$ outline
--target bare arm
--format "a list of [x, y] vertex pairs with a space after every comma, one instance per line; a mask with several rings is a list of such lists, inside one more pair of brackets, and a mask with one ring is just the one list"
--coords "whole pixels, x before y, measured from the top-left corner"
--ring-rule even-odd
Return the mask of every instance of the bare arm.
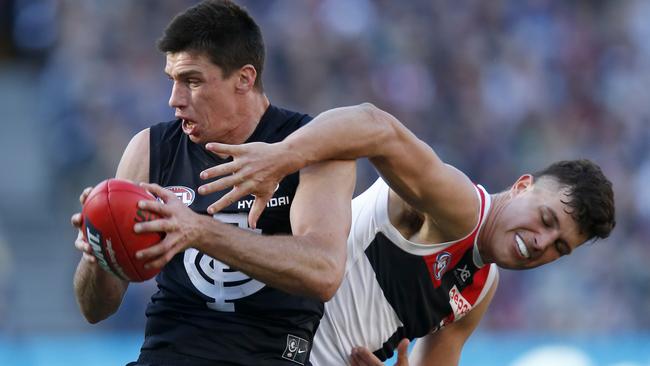
[[497, 277], [483, 300], [475, 307], [463, 318], [456, 322], [449, 325], [436, 333], [430, 334], [418, 340], [413, 349], [409, 358], [410, 364], [418, 366], [443, 366], [458, 365], [462, 349], [466, 341], [476, 328], [484, 315], [495, 293], [498, 283], [498, 277]]
[[[458, 365], [462, 349], [466, 341], [476, 328], [488, 307], [492, 299], [498, 283], [498, 277], [496, 277], [484, 299], [462, 319], [433, 334], [418, 339], [409, 357], [407, 353], [409, 343], [408, 339], [402, 339], [397, 348], [397, 358], [395, 366], [449, 366]], [[376, 357], [371, 351], [364, 347], [355, 347], [350, 356], [351, 366], [384, 366], [383, 362]]]
[[351, 206], [350, 202], [354, 187], [354, 163], [349, 161], [331, 161], [308, 167], [300, 172], [300, 183], [291, 207], [291, 223], [293, 235], [259, 235], [218, 221], [208, 216], [193, 213], [172, 195], [156, 185], [144, 185], [148, 189], [166, 202], [143, 201], [141, 207], [161, 215], [162, 219], [136, 224], [136, 231], [165, 231], [167, 236], [161, 243], [138, 253], [151, 265], [157, 267], [163, 266], [176, 254], [191, 246], [210, 256], [223, 262], [270, 286], [292, 293], [318, 298], [325, 301], [332, 297], [341, 282], [345, 266], [346, 245], [351, 219]]
[[221, 176], [225, 177], [200, 187], [199, 192], [205, 194], [232, 186], [236, 188], [211, 207], [217, 211], [243, 195], [253, 193], [263, 202], [256, 203], [251, 213], [253, 222], [265, 206], [269, 194], [282, 177], [315, 162], [333, 159], [352, 159], [368, 157], [395, 192], [404, 200], [419, 211], [434, 217], [441, 227], [463, 223], [460, 228], [454, 227], [461, 234], [466, 234], [476, 223], [478, 201], [471, 181], [460, 171], [443, 163], [429, 146], [414, 135], [393, 116], [368, 103], [356, 106], [337, 108], [322, 113], [306, 126], [297, 130], [280, 143], [268, 145], [259, 143], [234, 146], [210, 143], [207, 147], [212, 152], [234, 156], [233, 162], [208, 169], [201, 176], [205, 179]]
[[[81, 311], [89, 323], [96, 323], [107, 318], [118, 310], [129, 283], [122, 280], [100, 268], [95, 259], [88, 243], [84, 239], [80, 229], [75, 245], [83, 254], [74, 276], [74, 286], [75, 296]], [[136, 181], [149, 181], [149, 130], [146, 129], [134, 136], [125, 150], [117, 169], [116, 177]], [[80, 228], [81, 224], [81, 214], [75, 214], [72, 219], [73, 225]], [[90, 190], [86, 189], [82, 195], [82, 205]]]

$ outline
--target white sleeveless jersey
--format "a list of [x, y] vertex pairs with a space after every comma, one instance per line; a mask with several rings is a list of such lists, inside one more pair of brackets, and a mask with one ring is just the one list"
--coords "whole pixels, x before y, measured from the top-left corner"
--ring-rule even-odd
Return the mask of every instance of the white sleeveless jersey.
[[387, 210], [389, 188], [381, 177], [367, 190], [352, 201], [352, 224], [348, 242], [348, 255], [344, 279], [334, 298], [325, 304], [325, 312], [315, 337], [311, 360], [314, 366], [349, 365], [349, 356], [353, 347], [365, 346], [382, 360], [391, 357], [399, 341], [404, 338], [414, 339], [427, 335], [462, 317], [484, 298], [495, 279], [497, 270], [496, 265], [483, 266], [476, 248], [476, 240], [490, 206], [490, 195], [478, 185], [476, 191], [481, 203], [479, 222], [469, 235], [457, 241], [438, 244], [420, 244], [409, 241], [390, 223]]

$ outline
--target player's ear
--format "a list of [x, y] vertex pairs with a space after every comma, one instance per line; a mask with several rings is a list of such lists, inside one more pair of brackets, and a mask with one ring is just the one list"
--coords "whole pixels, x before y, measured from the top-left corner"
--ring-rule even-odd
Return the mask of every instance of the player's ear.
[[250, 64], [242, 66], [238, 72], [238, 77], [236, 87], [237, 92], [241, 93], [245, 93], [253, 89], [255, 85], [255, 83], [257, 76], [257, 72], [254, 66]]
[[510, 190], [512, 194], [517, 194], [527, 189], [532, 188], [534, 180], [534, 177], [530, 174], [525, 174], [521, 176], [520, 176], [517, 180], [513, 185]]

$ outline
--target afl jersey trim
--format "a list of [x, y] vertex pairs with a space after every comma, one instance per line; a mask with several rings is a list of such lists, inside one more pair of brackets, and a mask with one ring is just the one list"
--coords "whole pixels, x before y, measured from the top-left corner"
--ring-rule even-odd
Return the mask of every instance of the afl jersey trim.
[[[264, 284], [233, 268], [193, 248], [189, 248], [185, 252], [177, 254], [163, 269], [156, 279], [159, 291], [153, 295], [146, 311], [147, 322], [144, 342], [139, 361], [165, 365], [165, 359], [189, 358], [188, 364], [251, 365], [276, 365], [309, 364], [308, 359], [314, 334], [323, 311], [323, 304], [316, 300], [292, 295]], [[205, 196], [197, 194], [197, 188], [206, 182], [199, 178], [200, 171], [227, 162], [205, 150], [203, 146], [194, 143], [183, 133], [180, 120], [157, 124], [150, 129], [150, 181], [170, 189], [192, 210], [201, 214], [207, 214], [207, 207], [225, 194], [228, 190]], [[258, 223], [257, 232], [262, 235], [292, 233], [289, 217], [291, 204], [299, 182], [299, 175], [295, 173], [282, 180]], [[309, 116], [270, 106], [247, 142], [261, 141], [271, 143], [278, 142], [311, 120]], [[246, 196], [213, 216], [217, 220], [248, 230], [247, 215], [254, 198]]]
[[325, 312], [315, 339], [312, 361], [314, 365], [349, 364], [349, 355], [353, 347], [366, 346], [381, 360], [389, 358], [402, 338], [419, 338], [434, 332], [464, 316], [485, 297], [495, 279], [497, 269], [495, 265], [484, 266], [475, 260], [476, 241], [491, 203], [489, 194], [480, 186], [476, 186], [476, 193], [480, 203], [479, 218], [475, 227], [467, 236], [457, 241], [435, 244], [420, 244], [407, 240], [390, 222], [388, 215], [388, 198], [389, 188], [381, 178], [373, 186], [352, 201], [352, 227], [348, 242], [348, 262], [343, 283], [331, 301], [325, 304]]

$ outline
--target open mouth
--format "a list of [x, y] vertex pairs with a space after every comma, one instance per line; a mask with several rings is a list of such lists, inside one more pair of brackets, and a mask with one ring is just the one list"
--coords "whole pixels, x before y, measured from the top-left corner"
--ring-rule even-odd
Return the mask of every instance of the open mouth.
[[515, 234], [515, 238], [517, 245], [518, 250], [521, 256], [529, 260], [530, 256], [530, 255], [524, 241], [523, 240], [518, 234]]
[[192, 121], [184, 119], [182, 119], [182, 128], [183, 130], [186, 134], [191, 135], [194, 131], [196, 127], [196, 123]]

